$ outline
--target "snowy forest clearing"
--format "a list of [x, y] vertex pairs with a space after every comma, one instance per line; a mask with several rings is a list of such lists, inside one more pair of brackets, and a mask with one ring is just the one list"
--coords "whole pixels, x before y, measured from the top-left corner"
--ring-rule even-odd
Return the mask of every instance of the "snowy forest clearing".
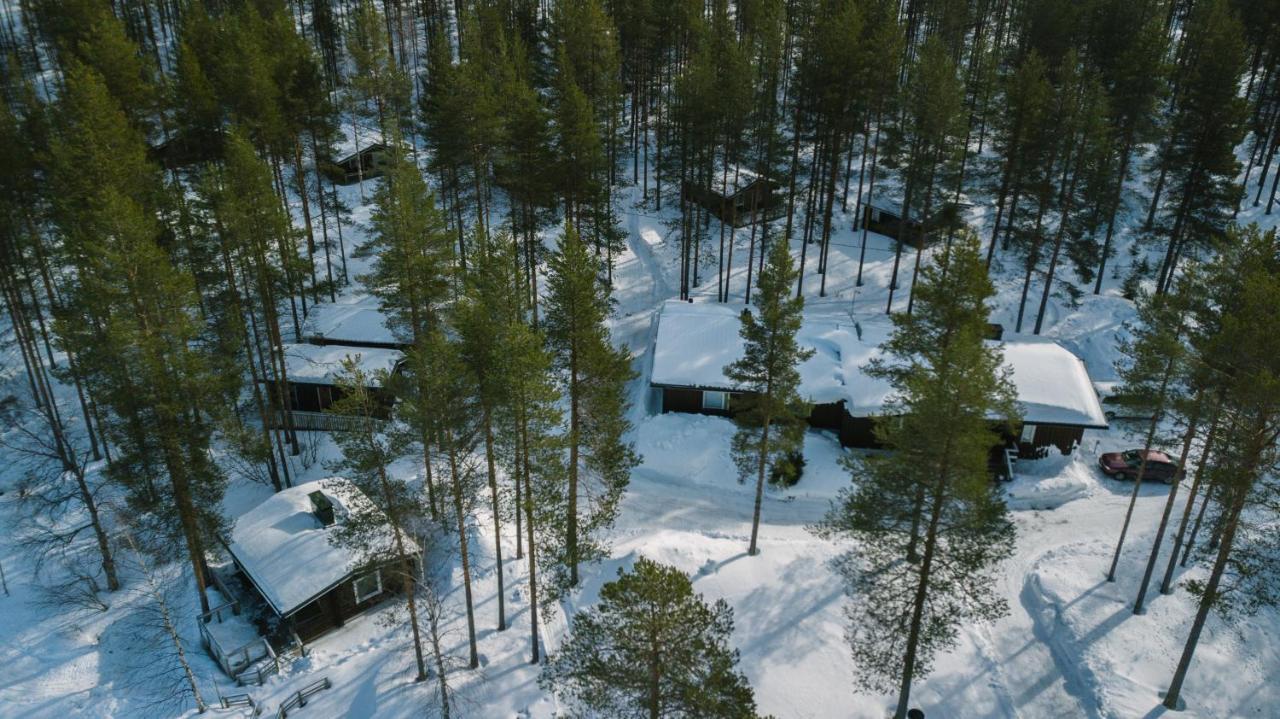
[[[239, 716], [245, 693], [267, 714], [327, 717], [862, 717], [984, 717], [1269, 716], [1280, 702], [1280, 482], [1280, 248], [1273, 211], [1280, 182], [1280, 15], [1274, 3], [1236, 0], [736, 0], [697, 4], [623, 0], [253, 0], [0, 0], [0, 507], [0, 718]], [[804, 424], [810, 403], [839, 408], [839, 436]], [[1173, 562], [1196, 503], [1201, 498], [1186, 570]], [[658, 345], [660, 318], [683, 314], [684, 328]], [[1095, 387], [1126, 415], [1107, 421]], [[201, 643], [222, 647], [221, 668]]]

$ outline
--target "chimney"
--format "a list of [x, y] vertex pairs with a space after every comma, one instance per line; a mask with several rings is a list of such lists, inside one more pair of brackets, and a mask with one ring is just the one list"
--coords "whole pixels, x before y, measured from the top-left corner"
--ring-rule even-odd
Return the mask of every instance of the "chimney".
[[324, 528], [333, 525], [335, 521], [335, 514], [333, 505], [330, 499], [320, 491], [314, 491], [308, 494], [311, 504], [313, 513]]

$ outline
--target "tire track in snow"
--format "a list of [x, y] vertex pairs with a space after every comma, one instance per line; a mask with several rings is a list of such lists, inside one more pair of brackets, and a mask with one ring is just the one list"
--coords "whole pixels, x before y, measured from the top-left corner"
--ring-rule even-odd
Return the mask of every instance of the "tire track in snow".
[[1080, 710], [1077, 716], [1101, 717], [1096, 698], [1091, 689], [1096, 683], [1088, 669], [1081, 664], [1080, 658], [1063, 648], [1051, 626], [1062, 622], [1060, 608], [1055, 604], [1045, 603], [1043, 593], [1039, 587], [1039, 581], [1034, 571], [1039, 557], [1028, 566], [1028, 570], [1024, 575], [1023, 587], [1019, 595], [1019, 602], [1031, 621], [1033, 635], [1040, 645], [1046, 648], [1067, 695], [1075, 700]]

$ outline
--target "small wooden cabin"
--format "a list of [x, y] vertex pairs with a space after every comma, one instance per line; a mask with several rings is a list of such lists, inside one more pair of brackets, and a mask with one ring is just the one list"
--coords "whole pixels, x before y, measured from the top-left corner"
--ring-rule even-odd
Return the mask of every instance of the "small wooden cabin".
[[[875, 194], [866, 202], [863, 209], [862, 226], [869, 230], [903, 242], [913, 243], [917, 241], [922, 225], [919, 218], [912, 216], [903, 223], [903, 203], [901, 199], [892, 199], [887, 195]], [[962, 203], [946, 202], [933, 213], [927, 227], [926, 243], [932, 242], [952, 230], [960, 227], [963, 221], [962, 214], [968, 206]]]
[[[284, 349], [290, 418], [293, 428], [301, 430], [347, 430], [355, 419], [331, 412], [332, 405], [344, 395], [338, 382], [343, 372], [342, 361], [349, 357], [356, 360], [357, 366], [368, 379], [370, 392], [378, 399], [378, 412], [374, 415], [379, 419], [389, 418], [394, 398], [382, 384], [381, 377], [394, 375], [398, 372], [404, 356], [400, 350], [380, 348], [360, 348], [335, 345], [320, 345], [306, 343], [286, 345]], [[274, 392], [274, 385], [269, 385], [269, 390]]]
[[[798, 343], [815, 351], [800, 367], [800, 395], [811, 404], [809, 426], [835, 432], [844, 447], [876, 448], [875, 423], [886, 417], [885, 408], [893, 389], [884, 381], [867, 375], [862, 369], [881, 355], [880, 347], [892, 332], [892, 324], [881, 316], [850, 323], [807, 317], [797, 336]], [[652, 393], [651, 409], [656, 412], [685, 412], [729, 416], [742, 407], [749, 396], [724, 376], [723, 368], [743, 355], [738, 309], [724, 304], [668, 301], [659, 313], [650, 378]], [[989, 341], [1003, 348], [1005, 366], [1011, 370], [1023, 421], [1019, 426], [998, 428], [1023, 459], [1041, 457], [1054, 448], [1066, 455], [1082, 442], [1085, 429], [1106, 429], [1108, 425], [1083, 363], [1062, 346], [1047, 340]]]
[[[393, 530], [388, 525], [383, 536], [374, 541], [373, 554], [381, 559], [372, 562], [352, 548], [331, 541], [337, 529], [355, 509], [363, 516], [377, 511], [366, 496], [348, 480], [336, 477], [283, 489], [237, 519], [226, 546], [238, 570], [276, 616], [305, 642], [336, 628], [403, 589], [404, 580], [397, 568]], [[402, 539], [416, 567], [420, 550], [410, 537]]]
[[717, 174], [709, 186], [686, 181], [683, 187], [684, 198], [705, 208], [722, 221], [736, 228], [777, 219], [785, 212], [784, 201], [779, 184], [773, 180], [746, 169], [730, 167], [727, 174]]
[[391, 158], [391, 148], [381, 143], [371, 143], [358, 151], [325, 164], [324, 170], [327, 176], [336, 184], [349, 185], [365, 180], [380, 177], [385, 173]]
[[223, 156], [223, 138], [215, 133], [207, 133], [196, 134], [179, 132], [160, 143], [148, 148], [149, 158], [168, 170], [175, 170], [217, 161]]

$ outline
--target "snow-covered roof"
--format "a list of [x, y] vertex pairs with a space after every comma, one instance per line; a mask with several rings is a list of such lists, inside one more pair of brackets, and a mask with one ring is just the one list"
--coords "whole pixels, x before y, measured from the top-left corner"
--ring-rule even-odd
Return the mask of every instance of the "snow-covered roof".
[[[281, 617], [290, 614], [346, 579], [362, 562], [359, 551], [330, 541], [336, 529], [353, 507], [363, 512], [373, 508], [370, 500], [348, 479], [333, 477], [321, 481], [301, 484], [276, 493], [237, 519], [227, 548], [264, 597]], [[313, 512], [309, 494], [321, 490], [334, 506], [336, 521], [332, 526], [323, 527]], [[382, 537], [380, 551], [389, 551], [395, 536], [388, 525]], [[404, 537], [406, 550], [416, 555], [418, 547], [410, 538]]]
[[371, 387], [381, 386], [375, 374], [378, 369], [392, 372], [404, 357], [402, 351], [382, 348], [359, 348], [335, 345], [323, 345], [305, 344], [285, 344], [284, 349], [287, 378], [292, 382], [333, 385], [342, 373], [342, 361], [349, 356], [356, 360], [356, 367], [367, 375]]
[[[814, 355], [799, 366], [801, 396], [811, 403], [845, 402], [845, 409], [853, 416], [880, 415], [893, 390], [886, 381], [868, 376], [863, 369], [881, 354], [881, 345], [892, 335], [892, 323], [885, 317], [843, 321], [807, 315], [796, 338], [801, 346], [814, 349]], [[651, 384], [732, 391], [738, 388], [724, 375], [723, 368], [743, 355], [743, 345], [739, 333], [741, 307], [714, 303], [691, 303], [671, 300], [662, 307], [654, 349]], [[1047, 340], [997, 342], [1004, 350], [1004, 363], [1011, 370], [1025, 422], [1105, 427], [1107, 423], [1083, 363], [1062, 346]]]
[[756, 182], [763, 180], [771, 183], [776, 187], [778, 183], [744, 166], [731, 164], [726, 168], [722, 167], [716, 171], [710, 181], [711, 189], [725, 196], [733, 195], [746, 189]]
[[1012, 369], [1012, 379], [1017, 391], [1017, 396], [1027, 422], [1050, 424], [1079, 425], [1106, 428], [1107, 421], [1083, 361], [1053, 340], [1036, 339], [1003, 342], [1004, 364]]
[[[896, 216], [902, 216], [904, 199], [901, 193], [901, 187], [892, 187], [888, 189], [881, 187], [874, 192], [868, 195], [865, 201], [867, 205], [880, 210], [888, 212]], [[972, 206], [967, 197], [963, 196], [958, 203], [954, 198], [949, 199], [934, 207], [934, 212], [942, 212], [951, 206], [955, 206], [964, 211]]]
[[402, 344], [388, 326], [386, 315], [380, 310], [376, 298], [368, 295], [362, 295], [352, 299], [343, 299], [338, 302], [313, 305], [308, 313], [304, 326], [304, 336], [310, 341], [338, 344], [377, 344], [393, 346]]

